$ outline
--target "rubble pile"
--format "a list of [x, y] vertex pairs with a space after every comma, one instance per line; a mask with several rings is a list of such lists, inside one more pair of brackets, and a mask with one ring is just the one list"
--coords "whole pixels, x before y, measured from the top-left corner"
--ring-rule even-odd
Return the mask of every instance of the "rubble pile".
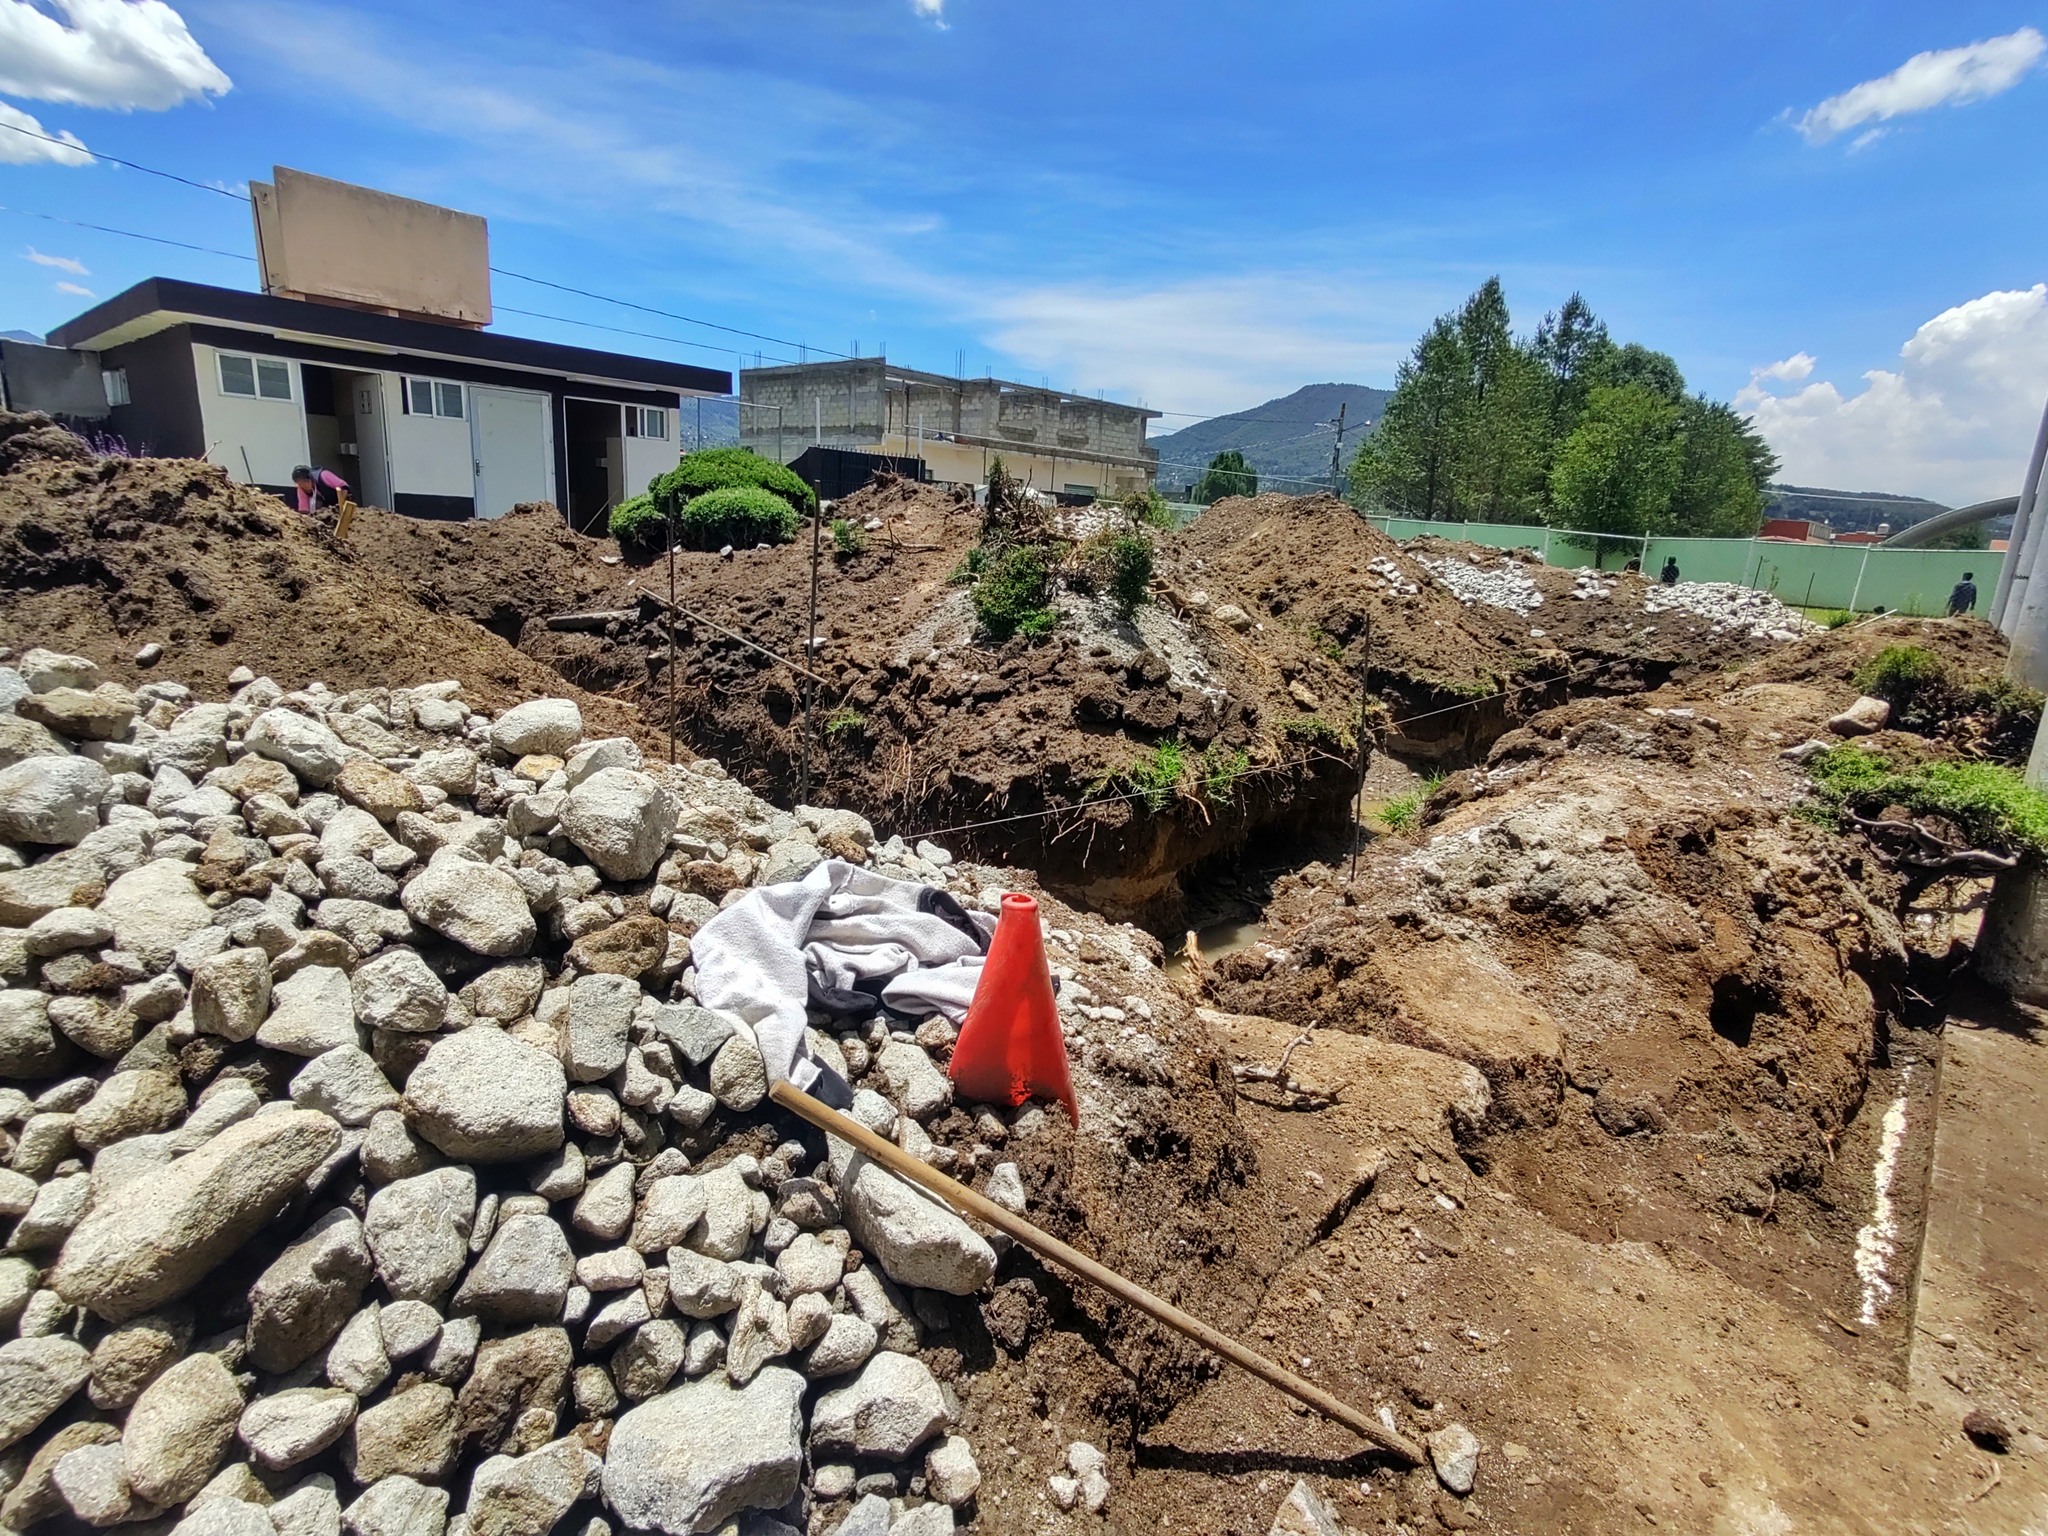
[[1771, 593], [1735, 583], [1682, 581], [1672, 585], [1651, 587], [1644, 596], [1644, 613], [1680, 612], [1709, 621], [1715, 633], [1742, 632], [1755, 639], [1784, 643], [1820, 628]]
[[1490, 568], [1482, 566], [1476, 554], [1467, 560], [1436, 558], [1418, 555], [1417, 559], [1463, 603], [1480, 603], [1525, 616], [1543, 603], [1543, 595], [1519, 563], [1505, 560]]
[[[0, 1207], [8, 1231], [0, 1289], [0, 1522], [17, 1531], [68, 1516], [100, 1528], [140, 1522], [194, 1536], [531, 1536], [559, 1529], [936, 1536], [973, 1517], [981, 1477], [953, 1386], [918, 1351], [947, 1300], [988, 1286], [998, 1254], [964, 1222], [824, 1137], [780, 1139], [752, 1034], [694, 1000], [690, 934], [752, 885], [793, 879], [833, 855], [994, 908], [1001, 888], [934, 845], [882, 841], [852, 813], [766, 805], [708, 761], [656, 771], [627, 739], [587, 740], [574, 702], [532, 699], [491, 718], [468, 708], [457, 683], [342, 693], [234, 673], [232, 698], [204, 703], [174, 681], [122, 687], [84, 658], [34, 649], [0, 672]], [[855, 1117], [1017, 1208], [1044, 1113], [955, 1109], [941, 1066], [953, 1029], [937, 1016], [908, 1031], [879, 1016], [812, 1032], [812, 1050], [856, 1085]], [[1095, 1026], [1127, 1055], [1148, 1005], [1107, 1006], [1062, 966], [1072, 997]]]

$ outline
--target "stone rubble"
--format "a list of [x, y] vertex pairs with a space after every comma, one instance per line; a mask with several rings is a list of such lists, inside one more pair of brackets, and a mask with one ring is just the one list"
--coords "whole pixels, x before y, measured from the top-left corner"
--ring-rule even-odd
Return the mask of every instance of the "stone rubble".
[[[0, 1440], [10, 1529], [55, 1519], [199, 1536], [535, 1536], [554, 1530], [771, 1533], [863, 1529], [927, 1536], [974, 1524], [982, 1475], [954, 1394], [920, 1353], [947, 1304], [992, 1285], [996, 1250], [950, 1211], [826, 1137], [780, 1142], [752, 1037], [695, 999], [690, 936], [752, 884], [799, 876], [830, 851], [993, 910], [1001, 885], [934, 845], [885, 840], [849, 812], [768, 806], [708, 762], [657, 769], [624, 739], [587, 742], [573, 702], [535, 699], [488, 719], [450, 683], [342, 694], [237, 672], [229, 700], [201, 702], [177, 682], [109, 683], [91, 661], [37, 649], [0, 674], [0, 1062], [0, 1330]], [[987, 1154], [1045, 1119], [952, 1105], [946, 1023], [814, 1017], [813, 1046], [857, 1084], [856, 1116], [1020, 1210], [1028, 1201], [1018, 1163]], [[1078, 1442], [1068, 1456], [1074, 1504], [1100, 1512], [1110, 1493], [1103, 1457]]]
[[1491, 568], [1478, 565], [1477, 559], [1437, 558], [1415, 555], [1416, 560], [1430, 571], [1444, 587], [1465, 604], [1478, 603], [1500, 608], [1525, 616], [1543, 604], [1543, 596], [1518, 562], [1504, 559]]

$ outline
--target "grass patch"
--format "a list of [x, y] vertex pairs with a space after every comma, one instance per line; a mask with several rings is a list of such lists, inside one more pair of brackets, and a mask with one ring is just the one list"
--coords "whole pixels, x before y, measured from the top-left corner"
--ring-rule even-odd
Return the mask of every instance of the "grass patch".
[[824, 732], [828, 739], [837, 739], [842, 736], [858, 734], [864, 730], [867, 723], [866, 716], [852, 709], [842, 707], [833, 711], [824, 722]]
[[1975, 678], [1959, 676], [1938, 653], [1919, 645], [1887, 645], [1858, 668], [1852, 681], [1861, 692], [1886, 700], [1892, 707], [1890, 725], [1932, 736], [1956, 734], [1967, 729], [1965, 722], [1981, 726], [1992, 754], [2012, 759], [2026, 756], [2044, 704], [2041, 695], [2003, 677]]
[[1809, 613], [1808, 618], [1830, 630], [1838, 629], [1852, 623], [1856, 616], [1851, 610], [1838, 608], [1816, 610]]
[[1384, 802], [1375, 813], [1375, 818], [1387, 831], [1399, 834], [1411, 831], [1419, 824], [1425, 797], [1424, 790], [1416, 789]]
[[1218, 808], [1234, 803], [1236, 782], [1252, 770], [1249, 751], [1213, 744], [1197, 754], [1172, 737], [1145, 751], [1132, 764], [1105, 773], [1086, 790], [1090, 798], [1111, 791], [1133, 795], [1154, 815], [1165, 811], [1178, 798], [1190, 795]]
[[1355, 748], [1356, 738], [1353, 732], [1316, 715], [1289, 716], [1277, 723], [1283, 738], [1303, 745], [1325, 749], [1335, 752], [1349, 753]]
[[2048, 795], [2025, 784], [2018, 770], [1991, 763], [1948, 761], [1897, 769], [1882, 755], [1849, 744], [1817, 754], [1807, 763], [1821, 807], [1834, 814], [1846, 808], [1868, 818], [1896, 804], [1914, 815], [1939, 815], [1954, 822], [1974, 846], [2008, 854], [2048, 855]]
[[858, 556], [867, 550], [867, 542], [865, 531], [862, 526], [846, 518], [835, 518], [829, 525], [835, 556], [842, 557]]

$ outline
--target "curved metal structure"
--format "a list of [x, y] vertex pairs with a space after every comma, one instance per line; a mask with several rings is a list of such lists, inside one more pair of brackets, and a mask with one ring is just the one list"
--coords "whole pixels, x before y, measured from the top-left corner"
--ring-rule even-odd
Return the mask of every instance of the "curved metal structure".
[[1884, 549], [1896, 549], [1920, 547], [1936, 536], [1953, 529], [1989, 519], [2015, 513], [2020, 500], [2019, 496], [2006, 496], [1949, 510], [1932, 516], [1894, 534], [1873, 547]]

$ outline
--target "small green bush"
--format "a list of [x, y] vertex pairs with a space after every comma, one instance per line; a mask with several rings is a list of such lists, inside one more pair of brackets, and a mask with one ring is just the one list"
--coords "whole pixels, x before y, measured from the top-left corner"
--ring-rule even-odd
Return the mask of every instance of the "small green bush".
[[865, 716], [850, 708], [843, 707], [833, 711], [827, 718], [823, 729], [828, 739], [835, 740], [844, 735], [856, 735], [863, 731], [867, 722]]
[[802, 522], [796, 509], [774, 492], [751, 486], [733, 486], [696, 496], [684, 505], [678, 523], [680, 543], [695, 549], [716, 549], [728, 545], [741, 548], [763, 543], [782, 543], [793, 539]]
[[638, 550], [657, 550], [665, 547], [667, 520], [651, 496], [643, 494], [628, 498], [615, 505], [609, 514], [608, 532], [623, 547]]
[[1375, 813], [1376, 819], [1389, 832], [1404, 833], [1414, 829], [1419, 824], [1425, 795], [1423, 790], [1415, 789], [1384, 802]]
[[1132, 490], [1120, 504], [1120, 509], [1132, 522], [1170, 531], [1176, 524], [1175, 514], [1164, 498], [1155, 488], [1147, 486]]
[[1941, 657], [1927, 648], [1913, 645], [1895, 645], [1884, 648], [1858, 668], [1853, 679], [1854, 685], [1863, 693], [1886, 700], [1896, 711], [1907, 712], [1924, 696], [1943, 691], [1947, 681], [1947, 668]]
[[1202, 755], [1200, 771], [1200, 784], [1203, 797], [1213, 805], [1226, 806], [1234, 802], [1236, 781], [1250, 771], [1250, 756], [1247, 750], [1226, 748], [1213, 743]]
[[1017, 634], [1036, 636], [1049, 632], [1058, 622], [1058, 613], [1050, 607], [1052, 568], [1044, 550], [1030, 545], [1007, 548], [983, 557], [969, 596], [984, 632], [999, 642]]
[[662, 509], [674, 516], [690, 499], [712, 491], [736, 487], [754, 487], [775, 493], [799, 514], [808, 514], [816, 508], [816, 497], [810, 486], [786, 467], [743, 448], [728, 447], [699, 450], [683, 456], [674, 468], [651, 480], [647, 492]]
[[1883, 755], [1853, 746], [1842, 746], [1815, 755], [1807, 765], [1823, 805], [1831, 810], [1849, 809], [1867, 817], [1895, 804], [1915, 815], [1940, 815], [1956, 823], [1974, 846], [2012, 853], [2048, 856], [2048, 795], [2025, 784], [2020, 771], [1990, 763], [1953, 761], [1926, 763], [1902, 770], [1895, 769]]
[[1809, 616], [1829, 630], [1838, 629], [1852, 623], [1855, 617], [1854, 613], [1847, 609], [1829, 609], [1816, 611]]
[[862, 526], [846, 518], [835, 518], [829, 526], [832, 537], [835, 555], [846, 557], [858, 556], [866, 551], [867, 543], [865, 532]]
[[1138, 608], [1147, 601], [1154, 568], [1154, 553], [1150, 540], [1137, 533], [1117, 533], [1108, 538], [1104, 550], [1106, 573], [1105, 587], [1113, 605], [1125, 620], [1134, 619]]

